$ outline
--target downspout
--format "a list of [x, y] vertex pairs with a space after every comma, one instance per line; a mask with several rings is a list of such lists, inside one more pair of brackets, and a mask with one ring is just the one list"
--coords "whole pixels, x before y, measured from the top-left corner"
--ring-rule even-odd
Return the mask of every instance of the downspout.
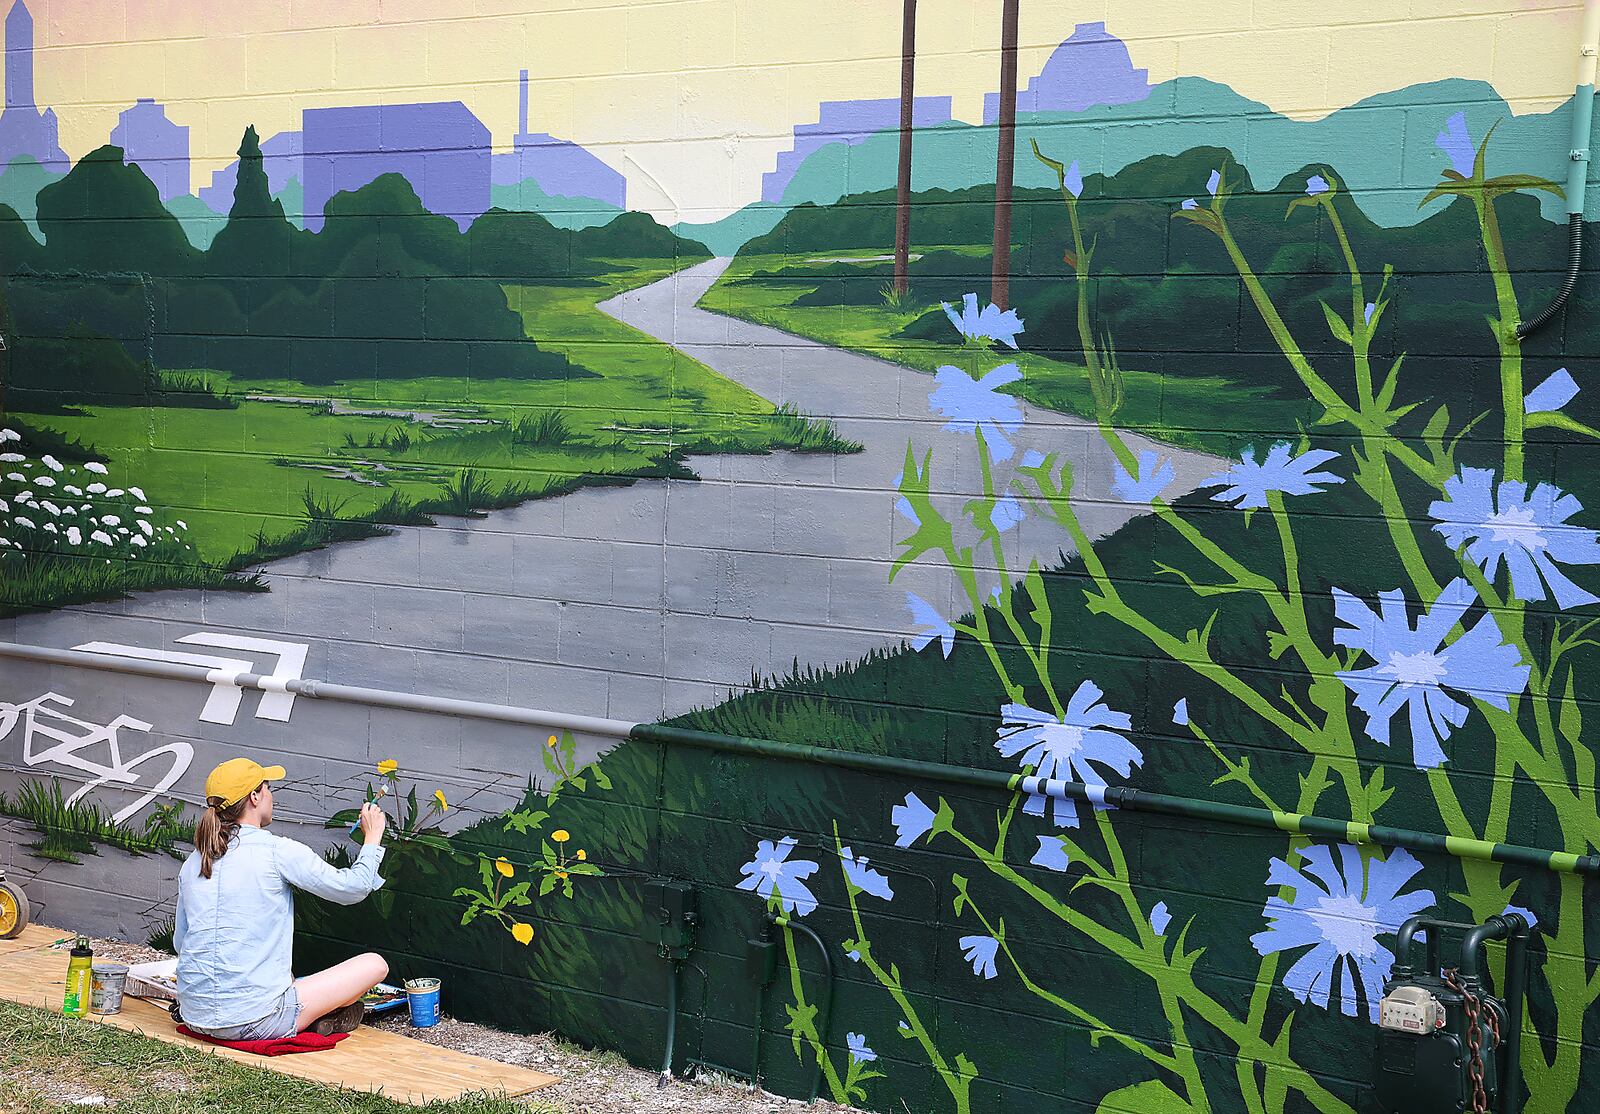
[[1568, 219], [1569, 263], [1562, 287], [1550, 305], [1537, 316], [1519, 326], [1517, 336], [1520, 341], [1550, 322], [1561, 312], [1575, 288], [1580, 274], [1584, 229], [1585, 196], [1590, 158], [1590, 144], [1597, 69], [1600, 64], [1600, 0], [1585, 0], [1580, 33], [1578, 78], [1573, 99], [1572, 126], [1569, 153], [1570, 165], [1565, 189]]

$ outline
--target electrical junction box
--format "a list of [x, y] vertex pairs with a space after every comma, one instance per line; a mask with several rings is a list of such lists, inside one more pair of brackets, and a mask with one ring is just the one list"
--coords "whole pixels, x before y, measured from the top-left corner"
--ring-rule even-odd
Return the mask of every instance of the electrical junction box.
[[646, 882], [643, 887], [645, 906], [645, 937], [655, 942], [662, 957], [677, 960], [685, 959], [692, 948], [697, 920], [697, 892], [691, 883], [656, 879]]

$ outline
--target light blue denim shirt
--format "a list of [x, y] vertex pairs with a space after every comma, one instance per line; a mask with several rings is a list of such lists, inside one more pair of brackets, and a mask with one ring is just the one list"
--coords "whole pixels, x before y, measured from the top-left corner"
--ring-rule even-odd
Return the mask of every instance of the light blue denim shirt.
[[339, 870], [304, 845], [251, 826], [241, 826], [226, 855], [214, 862], [211, 879], [200, 878], [198, 850], [191, 854], [180, 869], [174, 940], [178, 956], [178, 996], [184, 1022], [209, 1029], [246, 1024], [266, 1016], [293, 982], [292, 963], [294, 907], [292, 886], [340, 905], [354, 904], [384, 884], [378, 870], [385, 851], [380, 845], [363, 846], [353, 866]]

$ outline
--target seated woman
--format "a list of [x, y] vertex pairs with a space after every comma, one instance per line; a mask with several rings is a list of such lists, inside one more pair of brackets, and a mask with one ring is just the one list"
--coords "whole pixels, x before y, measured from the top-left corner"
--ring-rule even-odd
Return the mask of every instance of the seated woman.
[[375, 953], [362, 954], [326, 970], [297, 979], [292, 974], [294, 887], [338, 904], [355, 904], [380, 887], [385, 813], [370, 802], [362, 807], [359, 824], [364, 844], [354, 864], [344, 870], [333, 867], [304, 844], [266, 832], [274, 814], [271, 781], [284, 779], [285, 769], [237, 757], [214, 768], [205, 783], [207, 805], [196, 828], [195, 849], [180, 868], [174, 942], [177, 951], [178, 1011], [189, 1030], [226, 1041], [280, 1040], [309, 1029], [322, 1034], [353, 1031], [363, 1018], [362, 996], [389, 973], [386, 961]]

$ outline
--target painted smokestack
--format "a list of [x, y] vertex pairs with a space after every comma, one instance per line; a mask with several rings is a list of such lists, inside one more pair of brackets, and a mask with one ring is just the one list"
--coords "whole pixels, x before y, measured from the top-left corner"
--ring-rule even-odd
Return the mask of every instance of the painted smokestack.
[[34, 20], [23, 0], [17, 0], [5, 20], [5, 104], [7, 108], [34, 109], [34, 74], [33, 70]]
[[527, 69], [522, 69], [520, 73], [519, 131], [518, 135], [527, 135], [529, 111], [528, 84], [529, 73]]

